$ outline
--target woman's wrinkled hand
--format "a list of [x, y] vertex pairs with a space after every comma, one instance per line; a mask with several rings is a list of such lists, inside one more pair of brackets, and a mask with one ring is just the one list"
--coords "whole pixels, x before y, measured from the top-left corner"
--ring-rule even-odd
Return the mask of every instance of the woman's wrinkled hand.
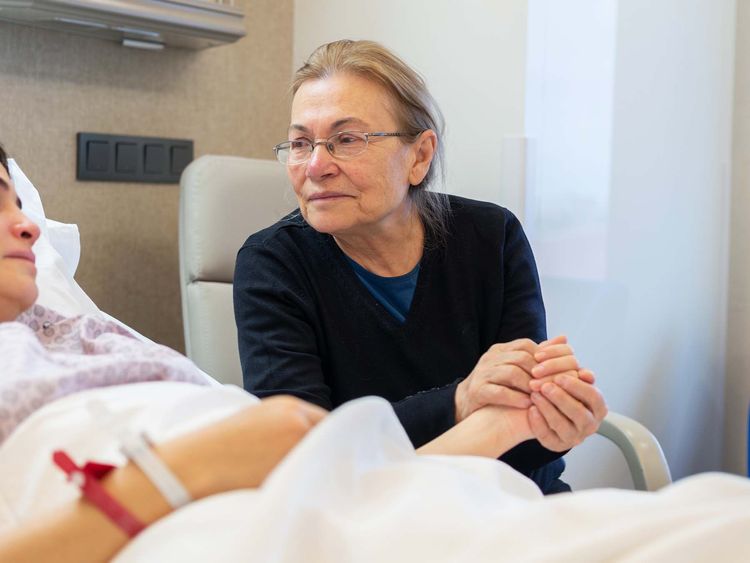
[[581, 443], [586, 438], [597, 431], [608, 410], [601, 392], [593, 385], [594, 375], [590, 370], [578, 370], [576, 376], [564, 373], [540, 380], [530, 381], [532, 406], [528, 409], [529, 425], [536, 439], [546, 448], [553, 451], [562, 451], [567, 450]]
[[456, 422], [460, 422], [484, 405], [493, 405], [520, 408], [531, 407], [529, 382], [532, 377], [532, 369], [538, 365], [534, 357], [538, 345], [530, 339], [519, 339], [508, 343], [494, 344], [483, 354], [473, 370], [457, 387], [455, 396], [456, 414]]
[[459, 422], [484, 406], [491, 405], [528, 409], [529, 425], [535, 437], [548, 449], [562, 451], [577, 445], [597, 430], [608, 410], [599, 390], [594, 386], [595, 376], [590, 370], [581, 367], [565, 336], [561, 335], [538, 344], [528, 339], [521, 339], [506, 343], [493, 345], [481, 358], [470, 375], [458, 385], [456, 392], [456, 422]]
[[532, 390], [529, 385], [530, 381], [537, 379], [546, 381], [557, 375], [564, 374], [577, 376], [579, 366], [572, 349], [568, 344], [566, 336], [559, 336], [539, 344], [529, 339], [520, 339], [505, 343], [494, 344], [482, 356], [469, 376], [458, 385], [455, 396], [456, 422], [460, 422], [476, 410], [487, 405], [527, 408], [531, 406], [530, 394]]

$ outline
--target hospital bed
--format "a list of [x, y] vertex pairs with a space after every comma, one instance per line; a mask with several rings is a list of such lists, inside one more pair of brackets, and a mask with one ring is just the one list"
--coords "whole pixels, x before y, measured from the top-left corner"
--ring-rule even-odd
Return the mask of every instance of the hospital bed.
[[[287, 181], [285, 170], [275, 161], [226, 156], [203, 156], [189, 165], [181, 178], [179, 228], [179, 247], [183, 321], [187, 354], [198, 366], [221, 382], [243, 386], [232, 303], [232, 283], [236, 253], [250, 234], [270, 225], [296, 207], [296, 201]], [[616, 444], [626, 461], [636, 490], [656, 490], [671, 482], [669, 467], [657, 440], [650, 431], [638, 422], [619, 413], [609, 413], [597, 432]]]
[[[250, 560], [290, 563], [301, 561], [336, 563], [392, 561], [472, 562], [521, 561], [746, 561], [750, 548], [750, 480], [726, 474], [705, 474], [688, 477], [654, 492], [602, 489], [544, 497], [532, 482], [503, 463], [472, 456], [417, 456], [388, 403], [379, 398], [364, 398], [342, 405], [318, 424], [257, 489], [233, 491], [191, 503], [151, 525], [116, 556], [115, 562], [168, 561], [198, 562], [213, 559], [238, 563]], [[78, 492], [50, 462], [50, 451], [63, 448], [78, 460], [94, 459], [119, 465], [125, 461], [110, 433], [91, 412], [91, 400], [106, 404], [111, 416], [148, 433], [156, 443], [220, 419], [257, 401], [233, 385], [204, 386], [172, 382], [150, 382], [97, 388], [72, 394], [44, 406], [24, 421], [0, 447], [0, 532], [77, 498]], [[199, 159], [185, 177], [186, 192], [194, 173], [216, 197], [183, 194], [183, 209], [200, 216], [233, 201], [216, 186], [231, 176], [240, 201], [250, 194], [255, 206], [238, 213], [249, 231], [275, 219], [295, 204], [283, 194], [269, 191], [272, 204], [263, 212], [254, 214], [263, 203], [262, 190], [286, 187], [273, 163], [218, 157]], [[80, 250], [76, 227], [46, 220], [38, 194], [30, 184], [18, 190], [26, 211], [43, 229], [36, 247], [40, 303], [68, 315], [103, 314], [72, 278]], [[186, 290], [186, 296], [206, 299], [216, 307], [201, 309], [207, 320], [192, 328], [190, 350], [207, 370], [228, 381], [238, 382], [239, 372], [229, 369], [235, 356], [227, 351], [199, 358], [196, 338], [215, 338], [214, 329], [234, 339], [231, 302], [231, 273], [217, 280], [199, 268], [187, 279], [207, 285]], [[611, 414], [603, 432], [621, 445], [642, 488], [653, 489], [669, 480], [669, 473], [655, 439], [643, 427]], [[222, 232], [235, 211], [229, 205], [216, 232]], [[197, 254], [207, 257], [224, 247], [202, 245]], [[252, 186], [256, 168], [267, 174], [260, 188]], [[224, 242], [239, 246], [245, 235]], [[22, 173], [11, 171], [18, 188]], [[190, 268], [191, 258], [184, 256], [183, 268]], [[193, 227], [183, 225], [183, 239]]]

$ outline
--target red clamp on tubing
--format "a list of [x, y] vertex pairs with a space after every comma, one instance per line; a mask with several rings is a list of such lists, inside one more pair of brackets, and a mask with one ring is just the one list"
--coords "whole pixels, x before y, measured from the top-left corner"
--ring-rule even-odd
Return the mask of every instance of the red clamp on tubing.
[[77, 466], [66, 452], [58, 450], [53, 453], [53, 461], [68, 476], [68, 480], [79, 487], [84, 497], [95, 506], [131, 538], [141, 532], [146, 526], [134, 516], [103, 488], [99, 481], [114, 469], [113, 465], [92, 462], [88, 462], [82, 467]]

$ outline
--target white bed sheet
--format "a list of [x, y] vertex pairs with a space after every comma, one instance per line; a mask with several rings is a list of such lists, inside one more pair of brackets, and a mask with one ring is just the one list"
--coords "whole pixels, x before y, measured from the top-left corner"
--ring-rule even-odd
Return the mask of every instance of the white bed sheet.
[[[342, 406], [318, 426], [285, 460], [259, 490], [228, 493], [191, 504], [151, 526], [120, 553], [116, 561], [322, 561], [546, 561], [746, 561], [750, 546], [750, 481], [736, 476], [709, 474], [688, 478], [657, 493], [600, 490], [543, 498], [531, 482], [502, 463], [473, 457], [416, 457], [389, 404], [379, 398], [365, 398]], [[215, 420], [256, 401], [237, 387], [204, 388], [187, 384], [159, 382], [93, 390], [73, 395], [43, 408], [22, 424], [0, 450], [0, 526], [11, 526], [78, 495], [49, 461], [52, 450], [65, 446], [76, 458], [123, 462], [107, 433], [92, 421], [85, 405], [94, 398], [105, 402], [117, 415], [150, 432], [159, 441]]]

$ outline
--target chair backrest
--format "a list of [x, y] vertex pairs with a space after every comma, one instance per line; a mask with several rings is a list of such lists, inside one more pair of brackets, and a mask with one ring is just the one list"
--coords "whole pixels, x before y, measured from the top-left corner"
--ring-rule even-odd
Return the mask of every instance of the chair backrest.
[[236, 253], [249, 235], [272, 224], [297, 206], [284, 169], [275, 161], [226, 156], [203, 156], [193, 162], [185, 169], [180, 182], [179, 249], [183, 322], [187, 355], [202, 369], [220, 382], [242, 385], [242, 379], [233, 309], [232, 285]]

